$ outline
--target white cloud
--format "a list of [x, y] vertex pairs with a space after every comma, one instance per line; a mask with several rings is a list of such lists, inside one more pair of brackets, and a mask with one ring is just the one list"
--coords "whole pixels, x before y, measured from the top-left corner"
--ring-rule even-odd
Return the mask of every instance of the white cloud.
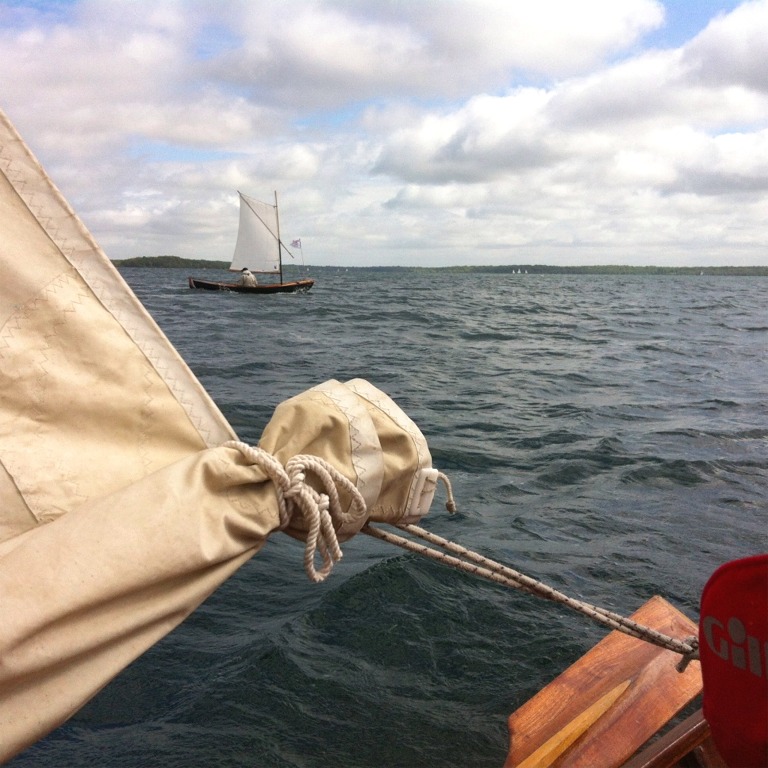
[[768, 192], [768, 73], [768, 0], [748, 2], [716, 18], [678, 49], [643, 50], [642, 38], [665, 22], [665, 7], [654, 0], [540, 0], [530, 3], [489, 0], [402, 3], [398, 0], [160, 0], [150, 5], [129, 0], [87, 0], [42, 12], [22, 1], [0, 9], [1, 104], [112, 257], [159, 253], [227, 259], [235, 236], [237, 187], [258, 196], [279, 188], [288, 227], [307, 244], [306, 254], [320, 263], [455, 263], [509, 260], [687, 262], [705, 258], [727, 264], [737, 243], [741, 260], [763, 261], [763, 213]]
[[580, 0], [541, 0], [535, 3], [511, 3], [507, 0], [486, 0], [407, 3], [377, 0], [349, 2], [263, 2], [231, 3], [224, 6], [230, 24], [238, 29], [242, 45], [209, 62], [209, 75], [255, 96], [288, 107], [336, 107], [356, 100], [400, 98], [405, 95], [433, 98], [456, 98], [486, 88], [503, 87], [514, 72], [525, 72], [534, 77], [564, 75], [585, 70], [637, 41], [641, 35], [663, 22], [663, 7], [654, 0]]
[[768, 59], [768, 6], [764, 0], [755, 0], [744, 4], [727, 15], [721, 15], [712, 21], [702, 33], [685, 48], [684, 62], [701, 82], [716, 86], [736, 86], [768, 93], [768, 69], [765, 64]]

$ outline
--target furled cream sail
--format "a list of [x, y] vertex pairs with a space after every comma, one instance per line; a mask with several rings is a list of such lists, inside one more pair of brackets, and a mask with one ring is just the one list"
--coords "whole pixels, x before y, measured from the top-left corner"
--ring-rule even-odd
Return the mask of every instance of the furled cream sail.
[[239, 192], [240, 206], [238, 235], [232, 262], [230, 266], [230, 271], [239, 271], [245, 267], [253, 272], [268, 273], [281, 273], [281, 263], [278, 212], [277, 206], [262, 202]]
[[[0, 626], [0, 762], [7, 759], [67, 719], [124, 667], [173, 628], [281, 528], [307, 542], [309, 561], [317, 550], [324, 560], [319, 579], [336, 557], [329, 541], [353, 536], [368, 519], [389, 522], [416, 520], [429, 509], [437, 477], [423, 435], [393, 401], [365, 381], [328, 382], [279, 405], [256, 450], [238, 443], [232, 428], [41, 168], [4, 114], [0, 113], [0, 552], [0, 595], [3, 619]], [[323, 510], [322, 471], [302, 484], [291, 462], [323, 461], [341, 480], [334, 516]]]

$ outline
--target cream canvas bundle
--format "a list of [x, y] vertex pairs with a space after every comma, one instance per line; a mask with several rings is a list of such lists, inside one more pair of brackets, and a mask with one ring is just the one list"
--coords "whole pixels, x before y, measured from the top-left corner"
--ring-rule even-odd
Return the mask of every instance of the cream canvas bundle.
[[[285, 465], [294, 456], [305, 453], [324, 457], [352, 481], [365, 502], [367, 513], [363, 516], [346, 516], [337, 533], [342, 540], [357, 532], [367, 519], [390, 523], [414, 522], [427, 512], [433, 498], [438, 472], [431, 468], [431, 457], [424, 437], [418, 428], [390, 397], [365, 380], [355, 379], [344, 384], [331, 380], [279, 405], [273, 418], [264, 430], [259, 445]], [[346, 497], [342, 502], [343, 509], [348, 510], [353, 502]], [[287, 530], [292, 533], [297, 525], [294, 521]]]
[[306, 568], [322, 579], [339, 557], [338, 543], [354, 535], [367, 522], [414, 522], [428, 511], [437, 477], [423, 434], [388, 396], [363, 380], [326, 382], [279, 405], [257, 448], [243, 445], [198, 381], [130, 290], [0, 111], [0, 596], [3, 620], [0, 624], [0, 759], [4, 761], [67, 719], [124, 667], [172, 629], [280, 529], [307, 542]]

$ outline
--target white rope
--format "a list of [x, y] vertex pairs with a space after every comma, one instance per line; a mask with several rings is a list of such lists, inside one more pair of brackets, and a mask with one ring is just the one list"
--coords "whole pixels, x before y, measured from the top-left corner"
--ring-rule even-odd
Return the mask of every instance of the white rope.
[[[367, 512], [365, 501], [353, 483], [325, 460], [312, 455], [301, 455], [290, 458], [285, 466], [264, 450], [239, 441], [229, 441], [223, 446], [238, 449], [250, 463], [259, 466], [274, 484], [278, 502], [281, 529], [288, 528], [295, 516], [300, 517], [306, 527], [304, 569], [313, 582], [323, 581], [343, 556], [335, 529], [348, 522], [360, 522]], [[608, 610], [570, 597], [539, 581], [414, 525], [403, 524], [396, 527], [447, 551], [442, 552], [366, 524], [361, 532], [469, 573], [567, 606], [608, 627], [683, 655], [678, 668], [682, 671], [691, 660], [699, 658], [697, 638], [676, 639]], [[438, 478], [444, 482], [448, 498], [445, 506], [452, 512], [456, 508], [449, 479], [440, 472]], [[339, 487], [351, 495], [352, 502], [347, 513], [341, 507]], [[318, 492], [307, 483], [306, 478], [311, 472], [325, 492]], [[315, 558], [319, 552], [323, 563], [320, 569], [315, 568]], [[296, 525], [295, 530], [305, 530]]]
[[[296, 515], [302, 519], [306, 528], [304, 567], [309, 579], [315, 582], [323, 581], [343, 555], [336, 532], [336, 527], [349, 522], [359, 521], [366, 515], [366, 505], [362, 496], [353, 483], [325, 460], [311, 455], [293, 456], [283, 467], [278, 460], [264, 450], [239, 441], [229, 441], [223, 446], [238, 449], [248, 461], [262, 469], [275, 486], [278, 503], [281, 529], [287, 529]], [[342, 510], [338, 489], [342, 489], [351, 495], [352, 501], [348, 511]], [[324, 492], [318, 492], [308, 484], [306, 479], [309, 474], [314, 475]], [[318, 570], [314, 565], [318, 552], [323, 564]]]
[[451, 483], [448, 477], [442, 472], [438, 471], [437, 478], [443, 482], [446, 494], [446, 500], [445, 507], [448, 512], [454, 514], [458, 509], [453, 495], [453, 491]]
[[683, 657], [678, 667], [682, 672], [690, 661], [698, 658], [698, 643], [697, 638], [677, 639], [608, 610], [570, 597], [539, 581], [414, 525], [402, 525], [397, 527], [459, 556], [453, 556], [366, 524], [362, 532], [415, 553], [422, 555], [454, 568], [486, 579], [505, 586], [516, 588], [533, 595], [565, 605], [603, 625], [677, 653]]

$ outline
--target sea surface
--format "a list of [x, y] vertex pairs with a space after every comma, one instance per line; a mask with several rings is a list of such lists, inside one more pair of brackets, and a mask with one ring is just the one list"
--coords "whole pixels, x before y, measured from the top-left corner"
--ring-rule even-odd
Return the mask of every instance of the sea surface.
[[[768, 549], [768, 278], [696, 276], [621, 276], [460, 273], [438, 270], [312, 270], [318, 284], [309, 295], [263, 297], [189, 290], [181, 270], [125, 268], [124, 277], [195, 372], [242, 439], [255, 444], [278, 402], [328, 379], [367, 378], [395, 399], [428, 437], [434, 464], [450, 476], [460, 509], [452, 516], [443, 510], [441, 490], [423, 526], [581, 598], [627, 614], [658, 593], [696, 620], [701, 589], [717, 565]], [[310, 584], [303, 572], [301, 545], [280, 533], [181, 626], [120, 675], [68, 723], [10, 763], [14, 768], [123, 767], [383, 768], [424, 766], [502, 768], [508, 747], [507, 716], [606, 633], [570, 610], [485, 582], [360, 535], [343, 545], [345, 556], [324, 585]], [[222, 273], [201, 270], [196, 276], [222, 278]]]

